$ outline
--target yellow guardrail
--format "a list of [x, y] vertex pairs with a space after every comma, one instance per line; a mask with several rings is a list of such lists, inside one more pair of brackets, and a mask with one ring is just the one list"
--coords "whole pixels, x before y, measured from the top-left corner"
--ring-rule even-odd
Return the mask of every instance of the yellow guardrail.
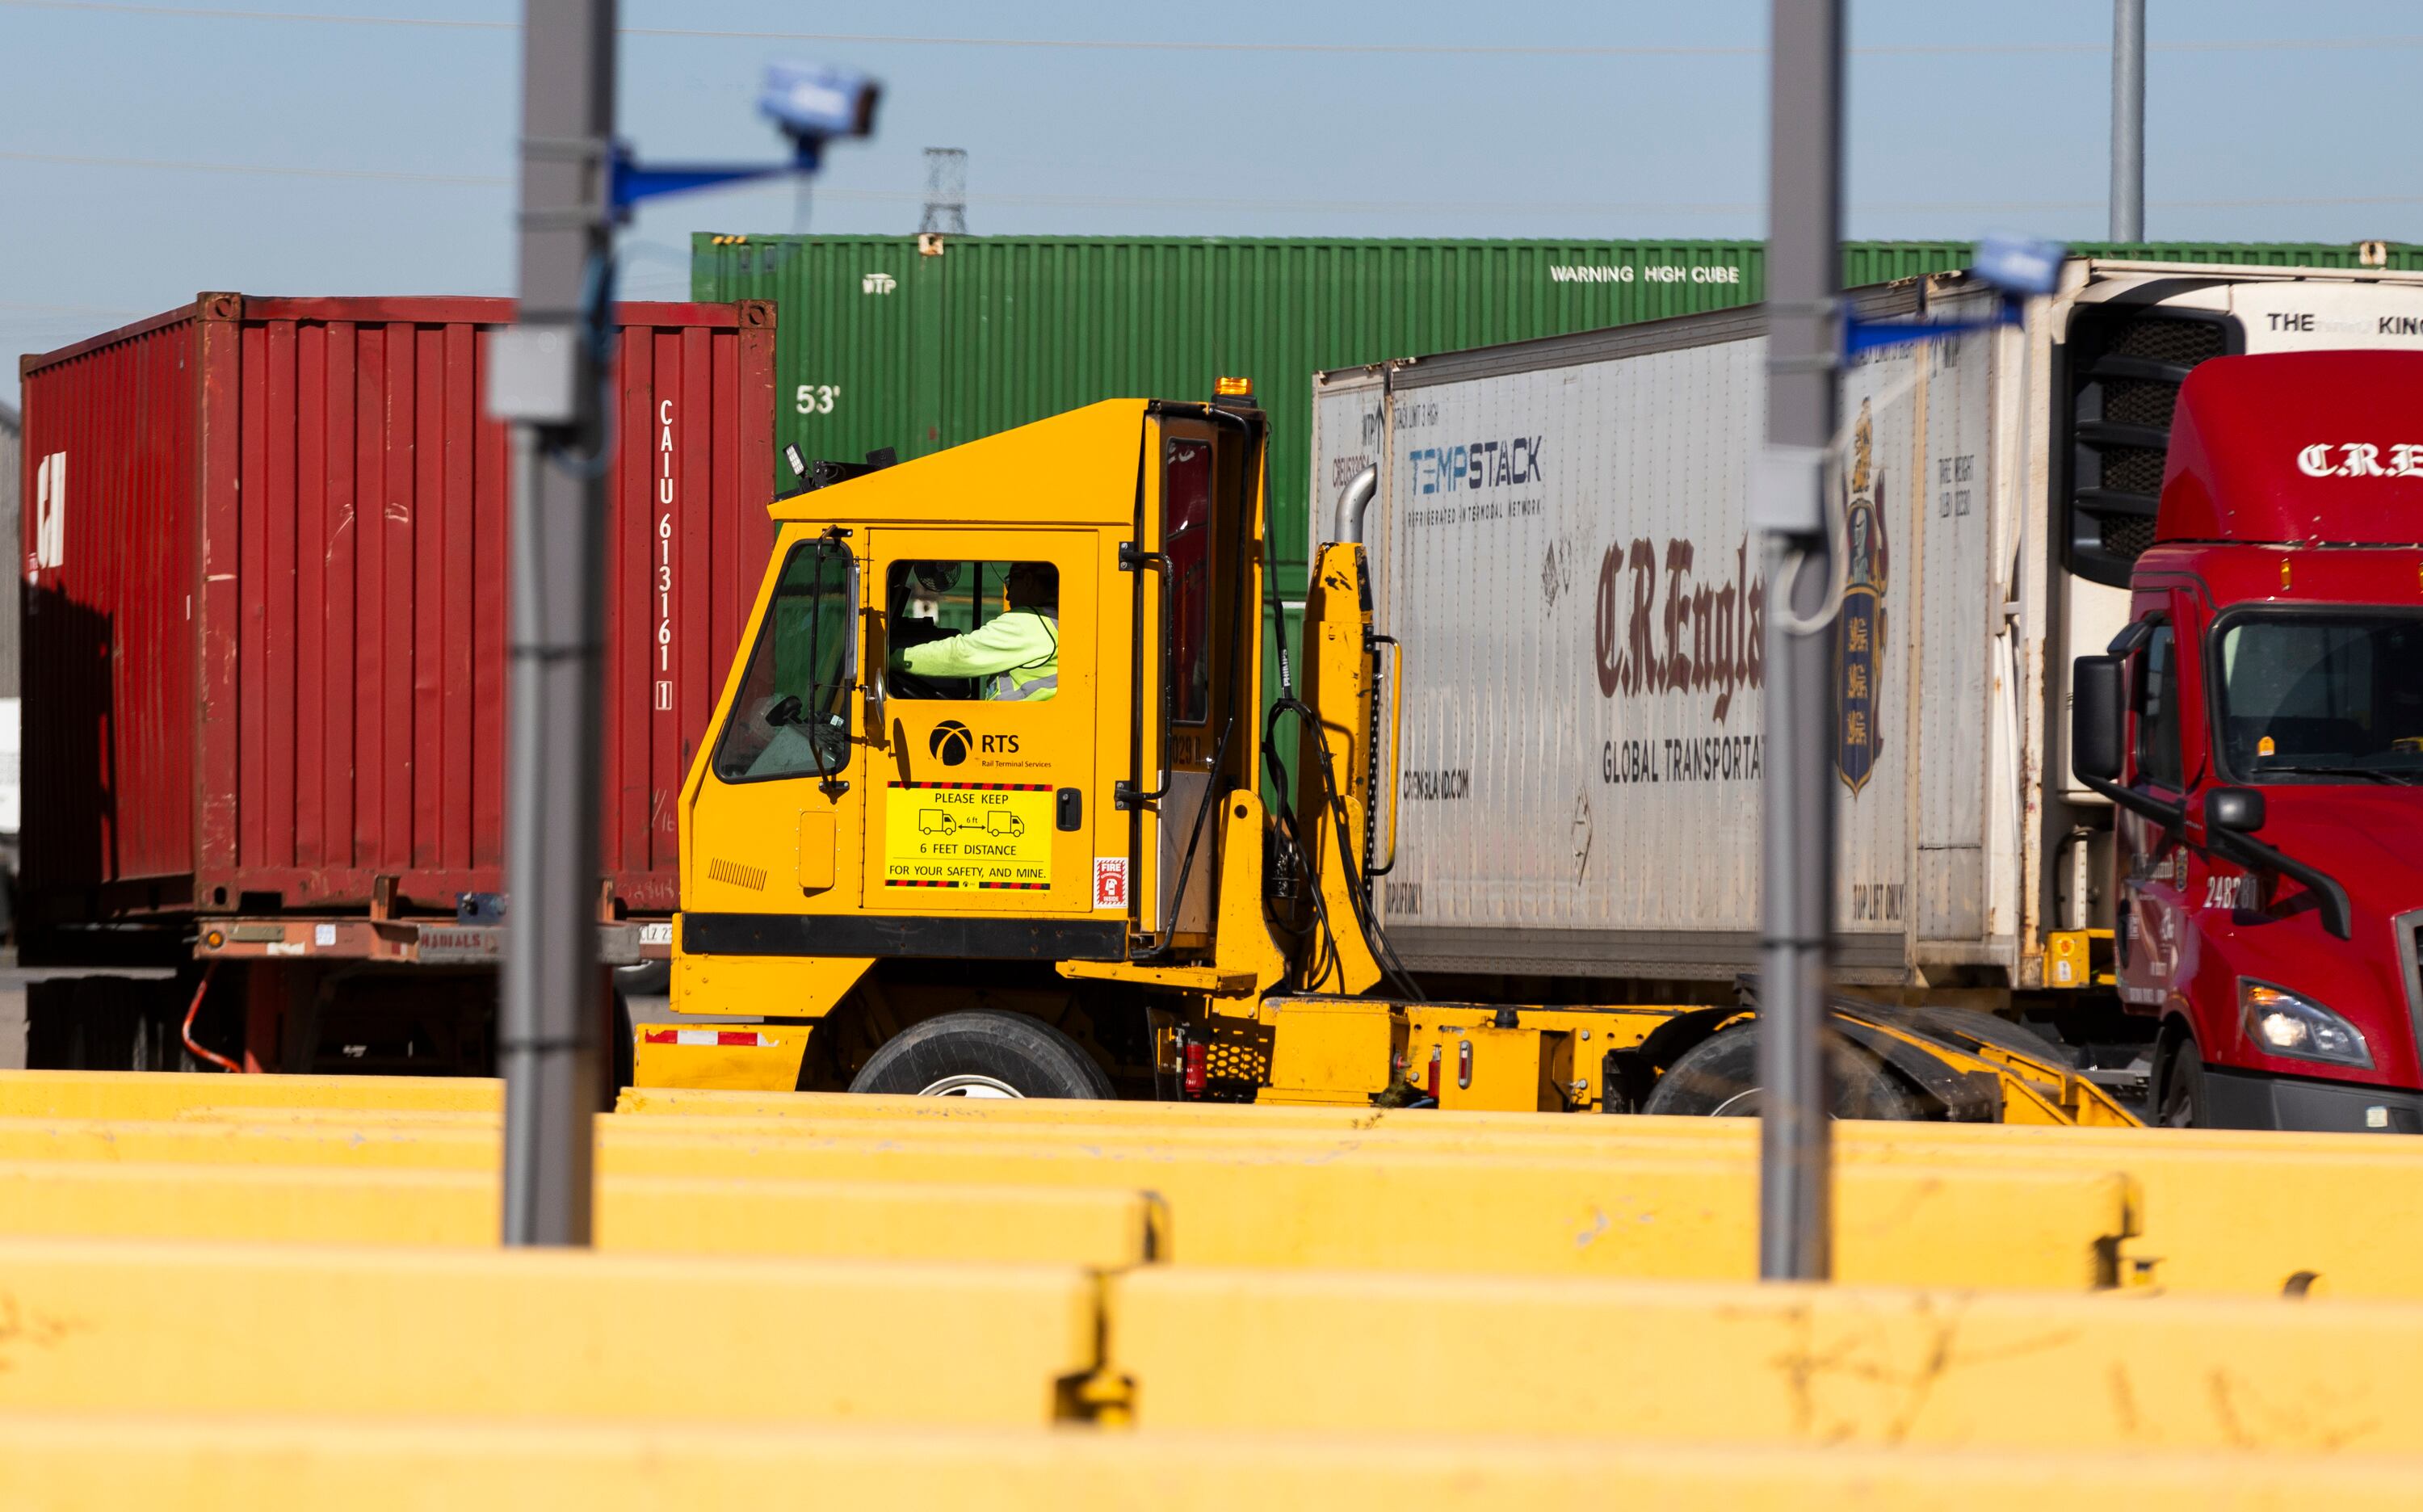
[[[2142, 1191], [2139, 1236], [2126, 1247], [2132, 1279], [2181, 1291], [2271, 1292], [2300, 1286], [2335, 1296], [2423, 1297], [2423, 1270], [2408, 1263], [2423, 1247], [2423, 1146], [2394, 1138], [2219, 1131], [2055, 1129], [1988, 1125], [1840, 1122], [1836, 1147], [1845, 1171], [1868, 1165], [2128, 1176]], [[606, 1122], [606, 1142], [617, 1150], [643, 1125], [763, 1147], [803, 1141], [835, 1149], [875, 1138], [911, 1137], [922, 1146], [1147, 1144], [1241, 1159], [1265, 1148], [1305, 1159], [1418, 1154], [1523, 1161], [1635, 1163], [1651, 1157], [1749, 1162], [1756, 1128], [1742, 1121], [1235, 1106], [1196, 1104], [1110, 1104], [629, 1090], [622, 1096], [626, 1115]], [[494, 1161], [495, 1114], [463, 1109], [414, 1110], [389, 1092], [438, 1089], [454, 1097], [495, 1084], [404, 1079], [0, 1074], [0, 1107], [26, 1105], [35, 1088], [54, 1106], [76, 1097], [135, 1100], [198, 1125], [224, 1125], [247, 1150], [229, 1158], [318, 1163], [321, 1127], [344, 1128], [347, 1162], [468, 1165]], [[69, 1151], [52, 1135], [27, 1144], [0, 1125], [0, 1158], [48, 1158]], [[419, 1148], [434, 1131], [451, 1128], [475, 1141], [469, 1151]], [[291, 1093], [302, 1106], [249, 1106], [227, 1101], [234, 1094]], [[360, 1111], [332, 1100], [368, 1086], [385, 1104]], [[188, 1158], [143, 1154], [113, 1137], [101, 1142], [122, 1158]], [[645, 1169], [663, 1172], [670, 1156], [647, 1157]]]
[[[620, 1182], [640, 1176], [693, 1182], [696, 1203], [713, 1199], [712, 1181], [839, 1182], [911, 1192], [922, 1186], [1151, 1192], [1167, 1206], [1168, 1227], [1155, 1252], [1181, 1263], [1687, 1278], [1747, 1278], [1755, 1274], [1756, 1172], [1747, 1162], [1659, 1152], [1587, 1159], [1339, 1148], [1330, 1141], [1183, 1145], [1147, 1138], [967, 1138], [856, 1123], [822, 1136], [607, 1120], [600, 1136], [601, 1216], [612, 1218]], [[465, 1217], [494, 1186], [499, 1138], [494, 1127], [0, 1120], [0, 1170], [31, 1186], [44, 1170], [105, 1171], [124, 1162], [259, 1171], [257, 1180], [230, 1186], [242, 1209], [197, 1196], [156, 1205], [135, 1190], [94, 1183], [88, 1232], [384, 1242], [425, 1237], [439, 1220], [399, 1204], [448, 1205], [442, 1230], [485, 1243], [491, 1231]], [[1845, 1279], [1899, 1283], [2083, 1287], [2121, 1281], [2138, 1202], [2120, 1174], [2004, 1168], [1985, 1175], [1952, 1168], [1881, 1164], [1845, 1170], [1838, 1185], [1837, 1265]], [[11, 1204], [0, 1184], [0, 1233], [42, 1213], [71, 1215], [73, 1198]], [[476, 1185], [438, 1192], [427, 1176], [458, 1171]], [[322, 1203], [311, 1193], [349, 1186], [356, 1198]], [[340, 1184], [309, 1179], [332, 1169], [348, 1172]]]
[[[1159, 1198], [1133, 1190], [891, 1184], [681, 1176], [608, 1175], [598, 1182], [594, 1238], [599, 1249], [672, 1253], [1064, 1264], [1113, 1268], [1149, 1262], [1163, 1249], [1168, 1218]], [[175, 1162], [0, 1161], [0, 1235], [486, 1247], [498, 1243], [500, 1181], [493, 1170], [347, 1169], [340, 1166], [208, 1165]]]
[[1156, 1269], [1111, 1280], [1111, 1370], [1134, 1380], [1140, 1427], [1333, 1433], [1451, 1424], [1459, 1432], [1839, 1445], [2367, 1453], [2412, 1452], [2423, 1412], [2423, 1382], [2413, 1363], [2423, 1345], [2423, 1308], [2408, 1304], [2001, 1293], [1927, 1293], [1879, 1288], [1619, 1282]]
[[173, 1118], [198, 1106], [418, 1110], [501, 1113], [501, 1083], [492, 1078], [324, 1075], [230, 1075], [223, 1074], [0, 1070], [0, 1117], [150, 1119]]
[[1077, 1267], [669, 1258], [543, 1251], [448, 1252], [0, 1239], [10, 1324], [0, 1348], [0, 1424], [22, 1412], [282, 1413], [340, 1425], [385, 1414], [531, 1423], [582, 1418], [647, 1424], [906, 1424], [1035, 1427], [1088, 1419], [1101, 1430], [1387, 1436], [1417, 1432], [1670, 1444], [2353, 1454], [2411, 1453], [2423, 1387], [2411, 1365], [2423, 1343], [2423, 1308], [2409, 1304], [2169, 1297], [1143, 1267], [1102, 1278]]
[[175, 1506], [185, 1512], [517, 1512], [566, 1505], [599, 1512], [798, 1504], [812, 1488], [816, 1504], [868, 1512], [919, 1512], [947, 1504], [1025, 1512], [1328, 1512], [1354, 1507], [1506, 1512], [1598, 1504], [1773, 1512], [2029, 1512], [2091, 1501], [2141, 1512], [2239, 1512], [2302, 1506], [2376, 1512], [2416, 1505], [2417, 1460], [2296, 1456], [2079, 1452], [2000, 1453], [1534, 1441], [1424, 1431], [1381, 1437], [829, 1426], [725, 1427], [602, 1424], [345, 1424], [257, 1416], [44, 1414], [0, 1419], [0, 1504], [25, 1512]]
[[8, 1326], [0, 1347], [0, 1414], [30, 1410], [272, 1412], [325, 1416], [401, 1413], [520, 1419], [587, 1416], [657, 1423], [878, 1422], [1041, 1425], [1065, 1415], [1064, 1384], [1099, 1365], [1100, 1282], [1083, 1267], [632, 1256], [549, 1250], [465, 1252], [309, 1247], [0, 1239]]
[[[2205, 1130], [2114, 1130], [1996, 1125], [1840, 1122], [1833, 1128], [1843, 1168], [1894, 1162], [1981, 1171], [2009, 1168], [2128, 1174], [2143, 1189], [2142, 1233], [2128, 1249], [2144, 1281], [2183, 1292], [2276, 1293], [2293, 1284], [2344, 1297], [2423, 1297], [2423, 1142], [2392, 1137]], [[1045, 1128], [1071, 1139], [1100, 1138], [1104, 1129], [1149, 1128], [1155, 1140], [1230, 1144], [1240, 1139], [1351, 1148], [1417, 1149], [1523, 1157], [1636, 1159], [1650, 1154], [1752, 1160], [1757, 1130], [1753, 1121], [1302, 1108], [1217, 1108], [1202, 1105], [1078, 1104], [631, 1090], [623, 1094], [626, 1112], [738, 1132], [741, 1118], [825, 1135], [855, 1122], [1025, 1138]]]

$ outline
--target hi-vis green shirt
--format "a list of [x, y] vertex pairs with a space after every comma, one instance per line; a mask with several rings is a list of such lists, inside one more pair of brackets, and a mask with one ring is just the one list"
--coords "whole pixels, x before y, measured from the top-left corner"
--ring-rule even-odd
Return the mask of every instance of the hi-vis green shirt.
[[893, 660], [900, 669], [922, 676], [942, 677], [991, 677], [986, 695], [994, 700], [1047, 701], [1056, 695], [1058, 640], [1055, 618], [1028, 611], [1008, 611], [974, 631], [901, 649]]

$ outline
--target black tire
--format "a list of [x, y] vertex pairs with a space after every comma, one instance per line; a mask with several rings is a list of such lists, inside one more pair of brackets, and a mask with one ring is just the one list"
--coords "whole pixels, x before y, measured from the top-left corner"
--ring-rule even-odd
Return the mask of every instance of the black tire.
[[2181, 1128], [2209, 1126], [2209, 1111], [2204, 1070], [2199, 1052], [2193, 1039], [2182, 1034], [2171, 1045], [2162, 1085], [2161, 1100], [2154, 1122], [2160, 1126]]
[[621, 991], [612, 991], [610, 1022], [610, 1054], [606, 1057], [610, 1081], [604, 1098], [605, 1110], [610, 1112], [615, 1108], [621, 1090], [634, 1084], [636, 1071], [636, 1030], [627, 996]]
[[[1756, 1116], [1762, 1097], [1757, 1076], [1758, 1025], [1754, 1022], [1721, 1031], [1685, 1053], [1659, 1078], [1642, 1106], [1642, 1113], [1692, 1116]], [[1830, 1044], [1832, 1116], [1838, 1119], [1910, 1120], [1918, 1110], [1890, 1072], [1870, 1057], [1837, 1038]]]
[[1069, 1037], [1048, 1024], [1019, 1013], [986, 1010], [950, 1013], [918, 1023], [880, 1046], [851, 1083], [850, 1091], [920, 1095], [981, 1095], [1109, 1100], [1116, 1095], [1105, 1072]]
[[[182, 1014], [196, 983], [182, 977], [166, 980], [96, 976], [37, 980], [26, 987], [26, 1066], [40, 1070], [91, 1070], [119, 1072], [195, 1072], [214, 1069], [184, 1051], [182, 1029]], [[221, 995], [206, 1005], [196, 1030], [203, 1043], [230, 1044], [241, 1042], [241, 1019], [230, 1027], [226, 1004], [233, 999]]]
[[670, 994], [670, 961], [647, 961], [614, 968], [613, 980], [617, 991], [629, 996], [662, 996]]

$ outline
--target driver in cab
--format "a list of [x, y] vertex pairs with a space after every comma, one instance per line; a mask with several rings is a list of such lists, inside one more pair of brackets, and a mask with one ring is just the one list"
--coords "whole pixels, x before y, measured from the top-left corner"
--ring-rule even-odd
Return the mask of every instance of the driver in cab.
[[1047, 701], [1056, 695], [1059, 644], [1056, 597], [1056, 570], [1047, 564], [1022, 563], [1010, 566], [1004, 579], [1005, 612], [972, 631], [897, 647], [890, 658], [893, 669], [927, 678], [984, 678], [982, 696], [992, 701]]

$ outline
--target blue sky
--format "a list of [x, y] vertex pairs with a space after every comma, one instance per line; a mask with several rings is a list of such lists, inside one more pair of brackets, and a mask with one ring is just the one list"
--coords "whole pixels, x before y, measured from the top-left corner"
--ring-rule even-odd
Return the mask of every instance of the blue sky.
[[[1766, 0], [1629, 3], [1253, 0], [1188, 7], [1032, 0], [1017, 8], [954, 0], [886, 7], [625, 0], [626, 27], [698, 31], [882, 33], [896, 38], [1320, 44], [1325, 51], [1079, 48], [635, 35], [621, 43], [623, 131], [653, 156], [752, 159], [777, 151], [750, 97], [768, 57], [832, 58], [870, 69], [888, 86], [878, 141], [834, 150], [806, 222], [813, 231], [904, 232], [916, 228], [927, 145], [969, 150], [970, 230], [979, 232], [1481, 236], [1756, 236], [1763, 223]], [[519, 8], [495, 0], [244, 0], [224, 7], [0, 0], [0, 351], [44, 350], [215, 288], [277, 294], [507, 293], [519, 38], [511, 26], [438, 27], [395, 21], [514, 22]], [[2411, 81], [2423, 55], [2423, 14], [2395, 0], [2150, 0], [2148, 231], [2160, 238], [2269, 240], [2423, 239], [2423, 199], [2412, 183]], [[2105, 227], [2109, 0], [2034, 0], [2025, 6], [1852, 0], [1850, 235], [1964, 238], [1990, 227], [2093, 238]], [[645, 215], [631, 236], [627, 293], [680, 294], [689, 231], [791, 231], [801, 208], [790, 188], [703, 195]], [[386, 18], [373, 25], [278, 18], [305, 13]]]

